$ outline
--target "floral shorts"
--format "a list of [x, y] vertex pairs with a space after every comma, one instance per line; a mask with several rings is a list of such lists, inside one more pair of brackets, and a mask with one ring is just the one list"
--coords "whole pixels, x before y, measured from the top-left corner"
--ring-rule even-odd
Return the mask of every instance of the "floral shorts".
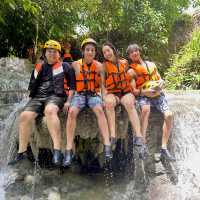
[[151, 98], [143, 96], [138, 97], [137, 100], [138, 103], [140, 107], [144, 106], [145, 105], [151, 105], [149, 106], [154, 107], [159, 111], [163, 113], [169, 110], [169, 108], [167, 100], [164, 94], [165, 93], [161, 93], [161, 95], [160, 96], [155, 98]]

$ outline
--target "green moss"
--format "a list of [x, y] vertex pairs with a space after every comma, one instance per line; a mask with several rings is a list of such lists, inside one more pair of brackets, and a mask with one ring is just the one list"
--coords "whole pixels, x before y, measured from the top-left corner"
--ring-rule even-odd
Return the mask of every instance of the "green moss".
[[192, 34], [191, 40], [185, 45], [183, 47], [179, 52], [178, 54], [174, 54], [172, 59], [172, 63], [166, 74], [167, 87], [170, 89], [200, 89], [200, 29], [196, 29]]

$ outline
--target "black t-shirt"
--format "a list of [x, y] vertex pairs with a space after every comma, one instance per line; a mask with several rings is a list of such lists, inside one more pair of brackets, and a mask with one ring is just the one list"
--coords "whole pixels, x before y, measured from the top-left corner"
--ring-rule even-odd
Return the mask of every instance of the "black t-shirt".
[[[47, 63], [43, 65], [42, 70], [40, 74], [39, 82], [36, 93], [35, 97], [42, 98], [44, 98], [55, 94], [53, 79], [53, 74], [52, 69], [53, 65], [47, 64]], [[76, 81], [75, 72], [73, 68], [67, 63], [63, 63], [64, 75], [67, 80], [67, 83], [70, 90], [76, 90]], [[63, 84], [64, 86], [64, 81]], [[65, 95], [64, 93], [63, 96]]]
[[52, 65], [48, 64], [44, 64], [43, 68], [40, 75], [40, 80], [38, 88], [37, 87], [36, 97], [40, 97], [40, 98], [49, 96], [53, 94], [54, 94], [53, 80], [52, 69]]

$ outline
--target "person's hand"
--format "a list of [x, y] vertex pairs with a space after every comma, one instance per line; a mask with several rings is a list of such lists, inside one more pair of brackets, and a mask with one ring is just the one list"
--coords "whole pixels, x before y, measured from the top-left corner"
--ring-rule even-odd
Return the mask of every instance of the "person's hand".
[[132, 94], [135, 96], [140, 96], [141, 94], [141, 89], [136, 89], [135, 87], [132, 91]]
[[157, 80], [158, 85], [154, 87], [151, 87], [151, 89], [156, 90], [158, 92], [160, 92], [162, 90], [164, 83], [164, 81], [163, 80], [159, 80], [158, 82]]
[[70, 106], [70, 102], [65, 102], [63, 109], [63, 112], [66, 114], [68, 111]]
[[102, 105], [104, 109], [105, 107], [105, 96], [103, 94], [102, 99]]
[[142, 89], [142, 93], [140, 93], [144, 96], [150, 97], [154, 97], [156, 93], [160, 92], [159, 91], [154, 89]]

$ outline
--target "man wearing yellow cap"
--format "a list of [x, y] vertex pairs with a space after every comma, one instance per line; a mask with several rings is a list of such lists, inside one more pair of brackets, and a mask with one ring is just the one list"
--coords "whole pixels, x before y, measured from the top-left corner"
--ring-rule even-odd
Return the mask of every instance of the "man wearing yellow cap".
[[[43, 54], [44, 62], [40, 64], [36, 64], [31, 76], [30, 83], [29, 82], [30, 99], [23, 111], [20, 115], [19, 120], [19, 148], [18, 153], [15, 159], [8, 164], [13, 165], [22, 163], [27, 160], [27, 148], [29, 140], [31, 133], [32, 125], [34, 121], [38, 115], [45, 115], [48, 129], [52, 139], [54, 152], [53, 153], [53, 163], [57, 166], [61, 165], [62, 159], [62, 155], [60, 149], [61, 134], [60, 121], [58, 117], [58, 111], [63, 108], [63, 106], [67, 109], [70, 104], [71, 99], [73, 94], [73, 90], [75, 90], [75, 75], [74, 71], [67, 63], [63, 63], [60, 61], [61, 51], [61, 47], [58, 42], [53, 40], [49, 40], [44, 44]], [[64, 86], [64, 82], [67, 82], [68, 88], [68, 92]], [[65, 102], [66, 98], [68, 100]]]

